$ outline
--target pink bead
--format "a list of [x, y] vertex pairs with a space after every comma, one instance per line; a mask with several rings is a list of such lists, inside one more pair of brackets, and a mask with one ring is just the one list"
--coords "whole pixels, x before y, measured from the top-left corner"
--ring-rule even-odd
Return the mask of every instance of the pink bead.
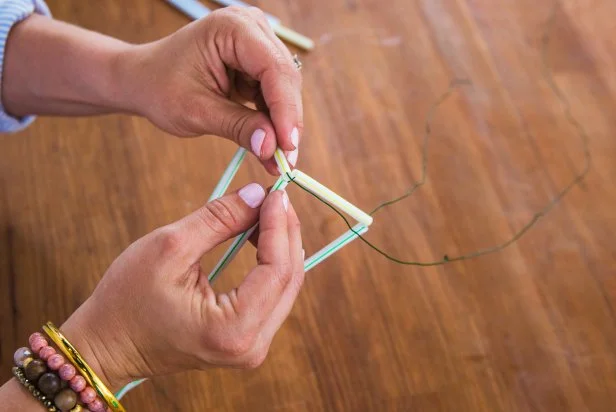
[[47, 361], [52, 355], [56, 354], [56, 350], [52, 347], [50, 346], [46, 346], [42, 348], [39, 353], [39, 356], [42, 360]]
[[48, 343], [46, 339], [41, 336], [36, 336], [32, 339], [31, 348], [33, 352], [38, 354], [40, 350], [44, 347], [48, 346]]
[[71, 388], [72, 389], [77, 393], [79, 393], [83, 391], [86, 387], [86, 383], [85, 379], [81, 376], [80, 375], [76, 375], [71, 379], [69, 383]]
[[82, 402], [88, 404], [94, 401], [97, 397], [96, 393], [93, 388], [92, 388], [88, 386], [80, 392], [80, 398]]
[[76, 370], [74, 366], [68, 363], [65, 363], [59, 368], [58, 373], [61, 379], [65, 381], [70, 381], [76, 374]]
[[65, 364], [65, 361], [63, 356], [59, 354], [54, 354], [48, 358], [47, 363], [50, 369], [54, 370], [58, 370], [61, 366]]
[[104, 412], [105, 410], [105, 406], [98, 396], [94, 401], [91, 402], [87, 405], [89, 410], [95, 412]]
[[36, 332], [31, 335], [30, 336], [28, 341], [30, 346], [32, 346], [35, 340], [40, 339], [44, 339], [44, 337], [41, 333], [37, 332]]

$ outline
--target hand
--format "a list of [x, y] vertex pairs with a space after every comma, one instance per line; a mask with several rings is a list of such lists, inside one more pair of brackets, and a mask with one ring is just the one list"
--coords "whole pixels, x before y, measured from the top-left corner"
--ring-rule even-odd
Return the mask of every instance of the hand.
[[[214, 367], [255, 368], [264, 361], [273, 337], [289, 313], [303, 282], [303, 252], [299, 221], [284, 192], [276, 191], [266, 197], [263, 189], [258, 184], [251, 184], [237, 192], [210, 203], [179, 221], [159, 229], [138, 240], [114, 261], [91, 296], [67, 321], [61, 328], [89, 363], [114, 390], [135, 379], [187, 370]], [[215, 294], [199, 264], [201, 257], [216, 246], [254, 225], [258, 217], [257, 266], [247, 274], [240, 286], [227, 293]]]
[[[292, 166], [297, 162], [299, 138], [303, 126], [301, 91], [301, 76], [289, 51], [271, 29], [264, 15], [259, 9], [227, 7], [216, 11], [207, 17], [192, 23], [173, 34], [156, 42], [131, 48], [126, 55], [125, 97], [131, 101], [130, 110], [145, 116], [162, 129], [177, 136], [195, 136], [213, 134], [228, 138], [251, 151], [263, 162], [269, 172], [277, 175], [273, 154], [277, 146], [285, 150]], [[238, 101], [245, 101], [255, 104], [257, 111], [242, 105]]]

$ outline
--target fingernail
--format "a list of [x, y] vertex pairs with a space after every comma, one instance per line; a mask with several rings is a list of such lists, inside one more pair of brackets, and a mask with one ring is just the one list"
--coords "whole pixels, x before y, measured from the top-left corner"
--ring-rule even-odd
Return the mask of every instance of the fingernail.
[[256, 208], [261, 205], [266, 195], [265, 191], [259, 184], [255, 183], [251, 183], [239, 190], [238, 194], [243, 201], [251, 208]]
[[257, 157], [261, 157], [261, 150], [264, 140], [266, 133], [263, 129], [258, 129], [252, 134], [250, 144], [251, 142], [251, 148], [253, 152]]
[[295, 149], [295, 150], [288, 153], [287, 156], [288, 161], [291, 165], [295, 167], [296, 164], [298, 159], [298, 149]]
[[289, 211], [288, 210], [289, 199], [287, 194], [286, 191], [283, 191], [282, 201], [285, 211]]
[[302, 253], [302, 259], [305, 260], [305, 251], [303, 248]]
[[291, 141], [295, 148], [298, 148], [299, 140], [299, 133], [297, 128], [295, 127], [292, 131], [290, 135]]

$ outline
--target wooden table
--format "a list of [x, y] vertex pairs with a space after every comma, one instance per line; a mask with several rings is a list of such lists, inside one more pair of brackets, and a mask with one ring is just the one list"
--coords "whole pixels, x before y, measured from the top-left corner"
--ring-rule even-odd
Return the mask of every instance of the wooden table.
[[[254, 371], [214, 370], [156, 379], [129, 393], [125, 403], [130, 411], [603, 411], [616, 410], [616, 189], [616, 44], [613, 40], [615, 1], [559, 0], [546, 54], [549, 72], [587, 134], [592, 166], [586, 178], [517, 242], [502, 252], [467, 261], [426, 268], [396, 265], [356, 242], [310, 273], [293, 312], [275, 340], [265, 365]], [[430, 260], [459, 255], [506, 241], [567, 185], [584, 166], [583, 142], [543, 73], [542, 42], [553, 1], [521, 0], [368, 0], [300, 1], [266, 0], [258, 5], [318, 42], [314, 52], [301, 57], [304, 63], [306, 128], [298, 166], [365, 209], [400, 194], [420, 178], [425, 121], [432, 109], [426, 183], [411, 198], [378, 213], [368, 239], [404, 259]], [[205, 201], [235, 149], [230, 143], [212, 137], [182, 140], [163, 134], [144, 119], [112, 116], [86, 119], [41, 119], [21, 134], [0, 136], [0, 378], [8, 379], [12, 352], [48, 318], [60, 323], [89, 295], [111, 261], [135, 239], [192, 211]], [[49, 0], [54, 16], [131, 42], [146, 42], [171, 33], [188, 21], [161, 0]], [[342, 221], [295, 187], [289, 194], [301, 217], [308, 254], [345, 229]], [[254, 252], [245, 249], [215, 287], [231, 288], [253, 262]], [[272, 183], [253, 161], [237, 176], [236, 187], [251, 180]], [[471, 84], [458, 87], [437, 109], [434, 105], [453, 79], [467, 79]], [[221, 248], [202, 262], [210, 268], [222, 252]]]

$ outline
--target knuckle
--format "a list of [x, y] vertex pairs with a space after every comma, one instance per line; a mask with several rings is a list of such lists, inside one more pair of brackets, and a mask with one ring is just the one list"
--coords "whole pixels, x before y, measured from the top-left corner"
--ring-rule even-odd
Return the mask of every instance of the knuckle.
[[245, 333], [237, 336], [236, 338], [224, 339], [219, 340], [215, 346], [216, 350], [226, 356], [233, 358], [242, 357], [251, 352], [255, 345], [256, 339], [256, 334], [249, 334]]
[[244, 7], [237, 6], [233, 5], [234, 6], [223, 7], [225, 8], [220, 9], [221, 13], [227, 16], [234, 17], [241, 15], [245, 12]]
[[224, 200], [217, 199], [206, 204], [204, 212], [199, 215], [208, 228], [215, 233], [220, 234], [226, 234], [233, 230], [237, 227], [238, 221], [234, 211], [232, 209]]
[[299, 232], [301, 232], [301, 223], [298, 218], [296, 214], [295, 216], [292, 217], [288, 223], [288, 229], [291, 230]]
[[225, 27], [230, 28], [233, 30], [237, 29], [244, 25], [245, 18], [246, 12], [244, 7], [234, 6], [229, 6], [218, 9], [209, 15], [208, 18], [216, 19], [218, 24]]
[[202, 100], [200, 98], [191, 96], [186, 96], [183, 98], [178, 100], [177, 103], [172, 106], [171, 112], [176, 119], [180, 119], [181, 124], [187, 129], [197, 131], [204, 132], [209, 130], [212, 123], [212, 111], [210, 106], [206, 104], [204, 105]]
[[257, 7], [252, 6], [245, 9], [247, 11], [257, 18], [260, 19], [265, 19], [265, 14], [261, 9]]
[[274, 54], [273, 59], [274, 65], [280, 73], [280, 76], [283, 76], [287, 80], [292, 80], [295, 70], [292, 63], [287, 56], [277, 51]]
[[156, 230], [155, 233], [155, 237], [159, 245], [160, 250], [163, 255], [171, 255], [179, 252], [184, 244], [182, 235], [177, 229], [166, 226]]
[[274, 272], [275, 280], [283, 287], [285, 286], [291, 281], [293, 273], [293, 269], [292, 265], [290, 261], [286, 261], [278, 263], [274, 267]]
[[284, 110], [291, 113], [297, 113], [299, 108], [297, 104], [293, 101], [288, 99], [285, 97], [279, 97], [281, 98], [273, 99], [270, 105], [270, 107]]
[[301, 270], [302, 271], [300, 271], [294, 275], [292, 280], [291, 281], [291, 286], [293, 290], [297, 291], [301, 289], [303, 285], [305, 277], [304, 275], [303, 266]]
[[255, 369], [261, 366], [265, 361], [267, 357], [268, 353], [268, 349], [259, 349], [249, 356], [246, 360], [242, 366], [246, 369]]
[[276, 51], [273, 57], [274, 65], [278, 71], [281, 78], [282, 76], [282, 80], [291, 85], [301, 84], [302, 78], [301, 72], [297, 69], [290, 55]]
[[223, 121], [222, 128], [223, 132], [228, 136], [234, 138], [238, 143], [249, 122], [251, 117], [251, 113], [243, 112], [239, 114], [234, 116], [229, 116], [222, 120]]

